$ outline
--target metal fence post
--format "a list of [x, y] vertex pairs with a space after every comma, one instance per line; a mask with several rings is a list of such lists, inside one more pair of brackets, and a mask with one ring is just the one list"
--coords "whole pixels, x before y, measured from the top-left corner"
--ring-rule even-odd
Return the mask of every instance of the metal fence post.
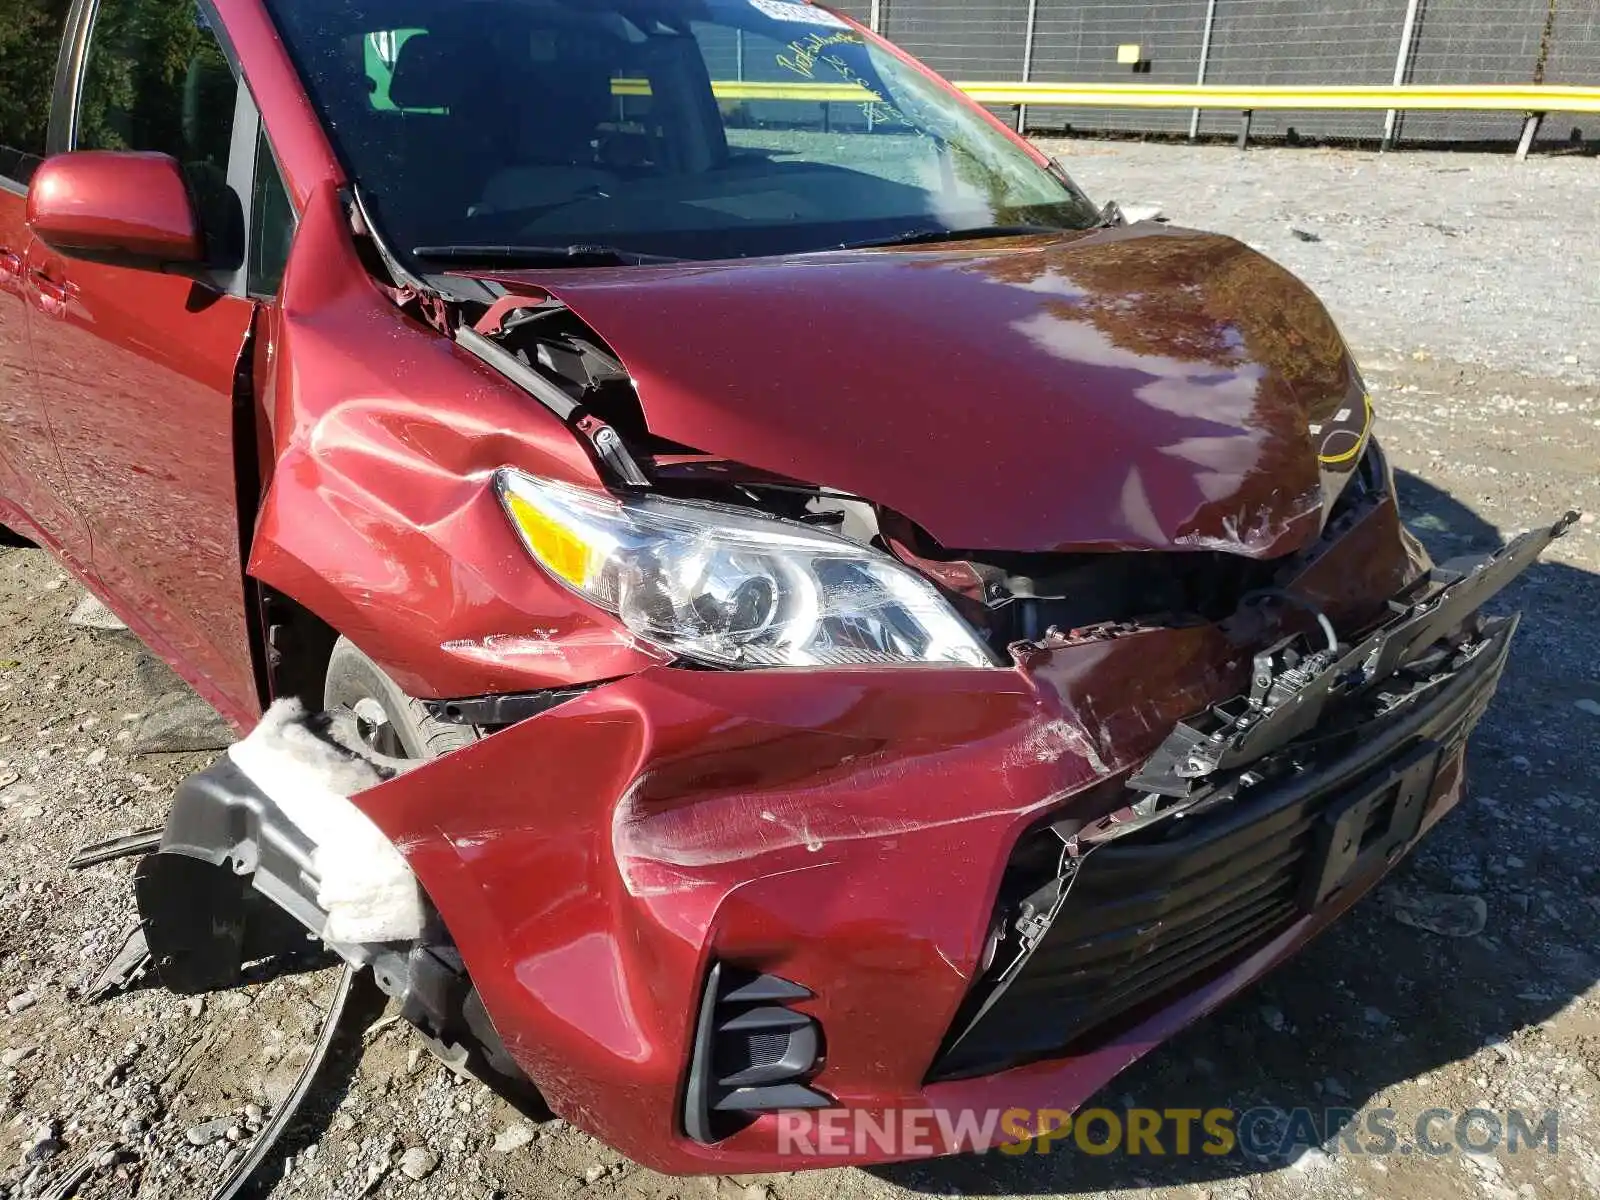
[[[1209, 58], [1216, 18], [1217, 0], [1208, 0], [1204, 22], [1196, 84], [1204, 85], [1207, 78]], [[1198, 139], [1201, 111], [1198, 107], [1193, 110], [1189, 130], [1189, 140], [1194, 141]]]
[[1516, 153], [1516, 160], [1520, 162], [1525, 161], [1530, 154], [1544, 118], [1545, 113], [1530, 113], [1526, 119], [1523, 130]]
[[871, 0], [869, 12], [869, 27], [871, 31], [878, 34], [882, 33], [881, 15], [882, 0]]
[[[1034, 47], [1037, 19], [1037, 0], [1028, 0], [1021, 77], [1021, 82], [1025, 84], [1031, 82], [1031, 76], [1034, 53]], [[1019, 134], [1024, 133], [1028, 106], [1024, 103], [1017, 106], [1016, 129]]]
[[[1393, 76], [1393, 85], [1398, 88], [1406, 83], [1414, 49], [1422, 0], [1408, 0], [1408, 4]], [[1381, 148], [1386, 151], [1393, 146], [1399, 115], [1398, 109], [1387, 110]]]

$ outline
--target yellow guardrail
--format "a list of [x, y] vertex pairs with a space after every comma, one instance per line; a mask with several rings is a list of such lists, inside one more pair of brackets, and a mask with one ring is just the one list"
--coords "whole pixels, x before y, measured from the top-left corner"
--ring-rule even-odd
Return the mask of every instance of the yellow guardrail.
[[1533, 85], [1273, 86], [1105, 84], [1064, 84], [985, 82], [959, 82], [955, 85], [979, 103], [1003, 105], [1186, 108], [1242, 110], [1299, 109], [1512, 111], [1530, 113], [1569, 112], [1600, 112], [1600, 87]]
[[[817, 102], [861, 103], [882, 98], [862, 87], [850, 84], [826, 84], [810, 82], [759, 82], [717, 80], [712, 83], [714, 95], [721, 100], [791, 100]], [[647, 96], [651, 93], [649, 81], [642, 79], [616, 78], [612, 80], [612, 94], [619, 96]]]
[[[1261, 86], [1050, 83], [1016, 83], [997, 81], [962, 81], [954, 85], [979, 103], [1003, 105], [1222, 109], [1233, 110], [1309, 109], [1506, 111], [1530, 113], [1600, 112], [1600, 87], [1545, 85]], [[855, 103], [881, 99], [862, 86], [847, 84], [714, 80], [713, 93], [721, 100], [776, 100]], [[651, 88], [645, 79], [614, 79], [612, 93], [621, 96], [648, 96]]]

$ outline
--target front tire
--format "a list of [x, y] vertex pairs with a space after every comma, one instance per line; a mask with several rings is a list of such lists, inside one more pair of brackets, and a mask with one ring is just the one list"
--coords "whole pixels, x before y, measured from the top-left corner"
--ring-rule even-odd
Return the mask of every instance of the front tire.
[[[432, 716], [421, 702], [405, 693], [381, 668], [346, 638], [339, 637], [330, 656], [324, 691], [324, 707], [330, 714], [353, 714], [359, 735], [368, 748], [386, 757], [420, 760], [434, 759], [479, 740], [476, 727], [442, 721]], [[537, 1089], [511, 1057], [496, 1032], [470, 976], [463, 975], [461, 1006], [447, 1023], [458, 1027], [443, 1030], [445, 1037], [469, 1048], [468, 1068], [496, 1092], [533, 1120], [545, 1120], [553, 1116]], [[460, 1065], [442, 1053], [439, 1043], [427, 1035], [427, 1049], [454, 1071]]]
[[421, 701], [409, 696], [374, 662], [345, 637], [337, 639], [329, 661], [324, 692], [324, 707], [329, 713], [352, 713], [361, 738], [371, 750], [388, 757], [421, 760], [432, 759], [474, 743], [480, 737], [474, 726], [445, 722], [432, 716]]

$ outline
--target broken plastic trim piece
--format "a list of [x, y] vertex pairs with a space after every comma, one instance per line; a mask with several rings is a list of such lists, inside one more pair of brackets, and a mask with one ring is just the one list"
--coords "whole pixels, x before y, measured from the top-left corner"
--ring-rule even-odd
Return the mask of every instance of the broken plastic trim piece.
[[161, 828], [155, 827], [136, 831], [127, 835], [83, 846], [66, 864], [69, 870], [81, 870], [91, 866], [154, 852], [159, 848], [163, 833]]
[[1134, 790], [1169, 797], [1188, 797], [1200, 779], [1259, 760], [1314, 727], [1330, 702], [1359, 695], [1416, 659], [1536, 562], [1540, 554], [1578, 520], [1577, 512], [1570, 512], [1548, 529], [1526, 533], [1498, 552], [1477, 558], [1453, 560], [1437, 567], [1418, 585], [1421, 599], [1390, 601], [1397, 616], [1343, 655], [1335, 649], [1300, 654], [1291, 642], [1280, 643], [1256, 657], [1251, 693], [1181, 722], [1127, 785]]
[[599, 462], [623, 485], [641, 488], [650, 487], [649, 480], [613, 429], [583, 411], [581, 405], [562, 390], [512, 353], [476, 331], [464, 325], [457, 328], [454, 335], [457, 344], [524, 389], [566, 424], [586, 438]]
[[134, 923], [125, 933], [118, 950], [98, 973], [82, 994], [87, 1003], [95, 1003], [117, 992], [127, 990], [146, 976], [154, 966], [154, 959], [148, 949], [142, 921]]
[[450, 723], [486, 727], [510, 725], [538, 715], [586, 693], [595, 685], [586, 685], [578, 687], [551, 689], [520, 693], [497, 694], [449, 700], [423, 700], [424, 707], [434, 719]]

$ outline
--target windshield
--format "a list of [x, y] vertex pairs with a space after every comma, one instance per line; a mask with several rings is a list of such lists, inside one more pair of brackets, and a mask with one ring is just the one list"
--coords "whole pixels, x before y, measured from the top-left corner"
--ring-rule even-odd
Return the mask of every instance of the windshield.
[[402, 253], [484, 247], [619, 249], [631, 254], [703, 259], [801, 252], [883, 240], [1000, 228], [1084, 229], [1099, 217], [1084, 195], [1043, 166], [959, 96], [828, 11], [780, 0], [271, 0], [271, 9], [336, 147], [387, 240]]

